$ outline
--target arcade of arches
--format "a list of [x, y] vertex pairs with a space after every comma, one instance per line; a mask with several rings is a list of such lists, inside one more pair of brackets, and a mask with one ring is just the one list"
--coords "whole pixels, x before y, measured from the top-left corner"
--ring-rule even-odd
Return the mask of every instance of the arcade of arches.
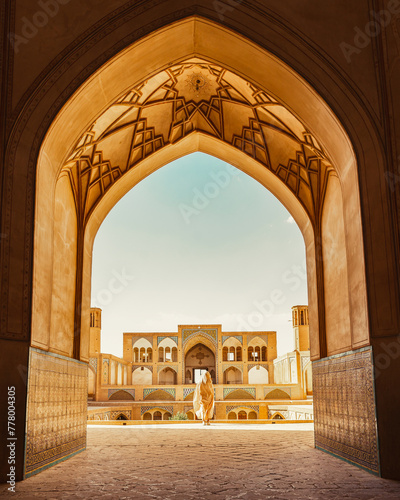
[[[17, 391], [16, 479], [21, 479], [85, 449], [90, 325], [91, 254], [96, 232], [111, 208], [138, 182], [172, 160], [197, 150], [217, 156], [252, 176], [284, 204], [302, 231], [306, 248], [310, 334], [310, 354], [313, 365], [316, 446], [382, 476], [400, 479], [400, 431], [396, 421], [400, 406], [396, 381], [400, 376], [399, 342], [399, 266], [398, 207], [400, 195], [395, 159], [399, 148], [400, 104], [394, 91], [400, 84], [396, 2], [389, 2], [393, 23], [349, 63], [339, 47], [358, 24], [364, 25], [372, 13], [361, 4], [347, 17], [339, 8], [325, 17], [317, 0], [309, 2], [304, 15], [275, 0], [266, 8], [251, 0], [222, 13], [210, 7], [209, 2], [160, 2], [129, 2], [115, 0], [96, 6], [96, 18], [79, 14], [72, 2], [62, 6], [63, 14], [53, 19], [27, 43], [9, 43], [9, 34], [21, 32], [21, 20], [33, 15], [31, 2], [20, 0], [16, 17], [14, 0], [1, 6], [2, 54], [2, 118], [1, 151], [4, 168], [1, 196], [1, 351], [6, 360], [1, 366], [1, 383]], [[151, 353], [145, 343], [135, 346], [137, 359], [150, 362]], [[238, 362], [242, 354], [233, 343], [222, 355]], [[166, 363], [176, 355], [169, 344], [158, 354]], [[169, 384], [175, 375], [166, 370], [158, 375]], [[126, 380], [124, 371], [114, 370], [115, 383]], [[1, 460], [6, 463], [6, 446], [2, 441]], [[262, 359], [262, 345], [252, 351]], [[57, 394], [57, 401], [42, 394]]]
[[190, 421], [195, 419], [192, 402], [196, 384], [207, 370], [210, 374], [214, 385], [215, 405], [213, 418], [219, 422], [232, 419], [269, 420], [278, 412], [287, 420], [313, 420], [312, 381], [309, 342], [308, 306], [293, 306], [292, 311], [294, 351], [277, 356], [277, 332], [224, 332], [221, 325], [178, 325], [178, 332], [149, 333], [123, 333], [123, 359], [100, 351], [102, 309], [96, 308], [91, 309], [91, 318], [88, 374], [90, 382], [88, 389], [89, 401], [88, 420], [109, 420], [111, 414], [116, 414], [116, 408], [105, 405], [107, 401], [119, 401], [130, 420], [162, 420], [154, 412], [161, 412], [165, 421], [173, 414], [184, 413]]

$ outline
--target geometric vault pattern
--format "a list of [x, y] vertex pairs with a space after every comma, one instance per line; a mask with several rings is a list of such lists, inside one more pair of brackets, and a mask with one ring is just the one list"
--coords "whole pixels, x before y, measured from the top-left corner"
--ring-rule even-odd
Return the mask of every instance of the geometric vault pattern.
[[316, 140], [295, 116], [279, 101], [256, 86], [233, 73], [214, 64], [198, 59], [191, 59], [161, 72], [126, 92], [94, 121], [78, 141], [62, 169], [68, 173], [75, 198], [79, 221], [84, 225], [97, 203], [110, 187], [128, 171], [158, 150], [168, 145], [173, 144], [196, 131], [215, 137], [231, 145], [260, 162], [283, 181], [300, 201], [313, 222], [317, 221], [329, 173], [332, 168], [328, 159]]

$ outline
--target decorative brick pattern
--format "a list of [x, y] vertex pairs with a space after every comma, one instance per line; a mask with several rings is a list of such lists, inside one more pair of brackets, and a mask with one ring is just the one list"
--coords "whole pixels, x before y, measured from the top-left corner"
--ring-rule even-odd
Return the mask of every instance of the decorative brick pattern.
[[128, 420], [131, 420], [131, 410], [120, 410], [116, 411], [112, 411], [111, 414], [111, 420], [115, 420], [121, 415], [125, 416]]
[[144, 399], [148, 396], [154, 392], [158, 391], [162, 391], [167, 393], [171, 395], [175, 398], [176, 393], [176, 389], [174, 388], [145, 388], [143, 391], [143, 397]]
[[229, 412], [238, 408], [245, 408], [253, 410], [258, 413], [259, 413], [259, 406], [257, 405], [252, 406], [246, 405], [237, 405], [233, 406], [226, 406], [226, 414], [230, 413]]
[[234, 338], [238, 340], [239, 340], [240, 343], [243, 344], [243, 336], [237, 336], [229, 335], [227, 336], [222, 336], [222, 344], [224, 344], [224, 342], [230, 338]]
[[90, 358], [89, 361], [90, 367], [91, 365], [97, 374], [97, 358]]
[[210, 339], [215, 345], [217, 341], [217, 329], [209, 329], [205, 330], [201, 329], [202, 330], [194, 329], [183, 329], [182, 331], [183, 343], [184, 344], [194, 335], [204, 335]]
[[151, 410], [160, 409], [164, 410], [168, 412], [172, 415], [173, 413], [173, 406], [164, 406], [154, 405], [152, 406], [141, 406], [141, 415]]
[[169, 339], [173, 340], [176, 344], [178, 347], [178, 337], [176, 336], [158, 336], [157, 339], [157, 346], [165, 339], [169, 338]]
[[190, 394], [193, 392], [194, 392], [195, 388], [183, 388], [183, 395], [184, 399]]
[[35, 474], [85, 449], [86, 445], [87, 397], [87, 364], [73, 359], [32, 348], [30, 350], [28, 392], [25, 467], [25, 478]]
[[367, 469], [375, 474], [379, 474], [378, 450], [376, 428], [374, 385], [372, 353], [372, 348], [366, 348], [355, 352], [339, 355], [313, 362], [314, 413], [315, 419], [315, 443], [316, 447], [327, 451]]
[[248, 393], [255, 399], [256, 395], [256, 389], [252, 387], [246, 388], [248, 387], [234, 387], [232, 388], [224, 388], [223, 391], [223, 398], [225, 399], [227, 395], [237, 390], [241, 390]]
[[125, 392], [129, 394], [135, 399], [135, 389], [125, 389], [119, 388], [115, 389], [115, 388], [113, 389], [108, 389], [108, 398], [109, 398], [114, 394], [118, 392]]

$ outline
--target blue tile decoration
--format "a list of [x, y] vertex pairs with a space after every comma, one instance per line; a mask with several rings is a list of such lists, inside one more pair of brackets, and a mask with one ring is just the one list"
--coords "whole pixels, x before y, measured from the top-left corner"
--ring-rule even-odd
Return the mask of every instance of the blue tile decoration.
[[185, 344], [189, 338], [193, 336], [194, 335], [200, 335], [202, 334], [209, 338], [215, 345], [217, 341], [217, 329], [183, 329], [182, 332], [183, 343]]
[[243, 404], [245, 405], [238, 405], [230, 406], [226, 406], [226, 414], [227, 414], [231, 411], [238, 408], [244, 408], [251, 409], [258, 413], [259, 413], [259, 406], [257, 405], [249, 405]]
[[128, 393], [135, 398], [135, 389], [128, 389], [122, 388], [123, 386], [119, 387], [121, 388], [113, 389], [108, 389], [108, 399], [113, 394], [120, 391], [123, 391]]
[[159, 388], [145, 388], [143, 391], [143, 397], [144, 399], [150, 394], [156, 391], [158, 391], [160, 390], [168, 393], [174, 397], [175, 400], [176, 389], [174, 388], [164, 388], [157, 387]]
[[239, 335], [241, 336], [226, 335], [228, 336], [222, 336], [222, 344], [224, 344], [224, 342], [230, 338], [234, 338], [238, 340], [243, 346], [243, 336]]
[[173, 406], [167, 406], [153, 405], [151, 406], [141, 406], [141, 415], [142, 415], [148, 411], [157, 409], [161, 409], [167, 411], [173, 415]]
[[89, 363], [97, 374], [97, 358], [96, 358], [93, 357], [89, 359]]
[[183, 391], [183, 395], [184, 399], [190, 394], [193, 392], [194, 392], [195, 388], [184, 388]]
[[157, 339], [157, 346], [165, 339], [169, 338], [173, 340], [176, 344], [178, 347], [178, 336], [170, 336], [166, 335], [168, 336], [158, 336]]
[[231, 388], [224, 388], [223, 391], [223, 398], [225, 399], [227, 395], [234, 391], [238, 390], [242, 390], [249, 393], [250, 394], [254, 397], [255, 400], [256, 396], [256, 388], [254, 387], [235, 387]]

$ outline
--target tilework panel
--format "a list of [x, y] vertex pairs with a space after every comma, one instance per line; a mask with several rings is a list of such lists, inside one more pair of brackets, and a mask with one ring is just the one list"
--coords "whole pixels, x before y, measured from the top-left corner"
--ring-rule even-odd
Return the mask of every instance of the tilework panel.
[[90, 358], [89, 361], [90, 367], [91, 365], [97, 374], [97, 358]]
[[226, 406], [225, 411], [226, 409], [226, 414], [227, 414], [231, 411], [237, 408], [245, 408], [253, 410], [258, 413], [259, 413], [259, 406], [240, 405], [237, 405], [233, 406]]
[[170, 394], [175, 398], [175, 394], [176, 392], [175, 388], [145, 388], [143, 391], [143, 398], [145, 399], [147, 396], [156, 391], [162, 391], [166, 392]]
[[164, 406], [154, 405], [152, 406], [141, 406], [141, 415], [142, 415], [148, 411], [151, 410], [157, 409], [161, 409], [173, 414], [173, 406]]
[[113, 389], [108, 389], [108, 398], [114, 394], [120, 391], [129, 393], [133, 398], [134, 400], [135, 398], [135, 389], [127, 389], [120, 387], [121, 388]]
[[256, 389], [252, 387], [248, 388], [244, 387], [235, 387], [233, 388], [224, 388], [223, 391], [223, 398], [225, 399], [227, 395], [234, 391], [238, 390], [242, 390], [251, 394], [254, 398], [255, 400], [256, 394]]
[[190, 394], [193, 392], [194, 392], [195, 388], [184, 388], [183, 391], [183, 395], [184, 399]]
[[216, 343], [217, 339], [217, 329], [197, 330], [199, 329], [183, 329], [182, 332], [183, 337], [183, 341], [185, 344], [187, 340], [193, 335], [200, 335], [202, 334], [210, 338], [213, 342], [214, 343]]
[[378, 451], [376, 427], [374, 386], [372, 352], [371, 347], [313, 362], [314, 415], [315, 419], [315, 443], [317, 447], [358, 465], [376, 474], [379, 473]]
[[37, 473], [85, 449], [86, 445], [87, 391], [88, 368], [86, 364], [72, 359], [30, 348], [28, 394], [25, 463], [25, 478]]
[[222, 336], [222, 344], [227, 340], [232, 337], [233, 338], [234, 338], [240, 341], [241, 344], [243, 344], [243, 337], [241, 336], [235, 336], [229, 335], [231, 336], [227, 335], [229, 336]]
[[178, 345], [178, 337], [176, 336], [158, 336], [157, 339], [157, 345], [159, 345], [164, 339], [169, 338], [172, 340]]
[[131, 420], [131, 410], [119, 410], [117, 411], [112, 411], [111, 414], [111, 420], [115, 420], [117, 419], [119, 415], [123, 415], [129, 420]]

